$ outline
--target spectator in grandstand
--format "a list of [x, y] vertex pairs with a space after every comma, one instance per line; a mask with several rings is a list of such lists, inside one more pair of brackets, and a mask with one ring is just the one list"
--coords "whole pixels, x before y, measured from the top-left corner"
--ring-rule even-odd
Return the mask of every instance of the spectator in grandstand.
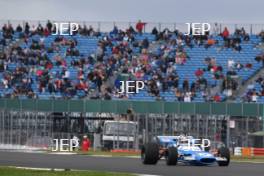
[[258, 94], [255, 89], [254, 89], [251, 96], [251, 101], [253, 102], [257, 102], [258, 96]]
[[233, 70], [233, 69], [235, 65], [235, 63], [233, 59], [229, 59], [227, 63], [228, 70]]
[[[186, 52], [181, 49], [177, 48], [176, 51], [175, 63], [177, 64], [184, 65], [189, 57], [186, 53]], [[168, 51], [169, 53], [169, 50]]]
[[6, 25], [5, 23], [3, 27], [2, 26], [3, 35], [2, 33], [3, 38], [7, 39], [11, 39], [14, 37], [12, 35], [14, 34], [14, 30], [11, 24]]
[[196, 88], [199, 90], [204, 90], [202, 91], [206, 90], [208, 84], [206, 79], [203, 77], [199, 78], [198, 77]]
[[148, 49], [149, 45], [149, 42], [147, 38], [145, 38], [142, 42], [142, 48], [144, 49]]
[[159, 33], [156, 27], [153, 28], [151, 33], [156, 36], [157, 39]]
[[154, 96], [159, 96], [159, 92], [160, 94], [158, 87], [158, 86], [154, 79], [153, 79], [149, 81], [148, 84], [150, 94]]
[[188, 36], [185, 36], [185, 40], [184, 38], [186, 46], [190, 47], [188, 48], [193, 48], [192, 40], [190, 36], [186, 35]]
[[245, 68], [246, 70], [250, 70], [252, 68], [252, 64], [250, 63], [246, 63]]
[[259, 33], [259, 37], [260, 37], [262, 42], [264, 42], [264, 30], [263, 30]]
[[175, 89], [175, 95], [178, 101], [183, 101], [183, 99], [181, 91], [177, 89]]
[[36, 30], [37, 34], [42, 35], [44, 31], [44, 29], [41, 24], [38, 24], [38, 26]]
[[191, 102], [191, 99], [192, 93], [189, 91], [185, 93], [184, 98], [184, 102]]
[[71, 47], [69, 48], [68, 48], [66, 52], [66, 56], [80, 56], [79, 50], [77, 48]]
[[196, 77], [200, 78], [204, 73], [202, 69], [201, 68], [197, 68], [199, 69], [195, 71], [195, 73]]
[[140, 21], [142, 20], [139, 20], [136, 25], [136, 28], [138, 33], [142, 34], [144, 28], [146, 24], [146, 23]]
[[22, 28], [20, 24], [19, 24], [16, 29], [16, 32], [22, 32], [23, 29]]
[[239, 61], [235, 63], [235, 68], [239, 71], [244, 68], [244, 67], [243, 63], [242, 65]]
[[215, 94], [217, 95], [214, 95], [213, 100], [215, 102], [220, 102], [221, 100], [221, 96], [220, 98], [219, 94]]
[[239, 43], [235, 43], [233, 48], [235, 49], [233, 50], [240, 52], [242, 48], [240, 44]]
[[217, 35], [216, 36], [220, 34], [220, 29], [218, 23], [214, 23], [213, 30], [213, 35]]
[[24, 33], [27, 35], [30, 33], [30, 26], [28, 22], [25, 23]]
[[258, 62], [262, 62], [262, 67], [264, 67], [264, 53], [261, 54], [255, 57], [255, 60]]
[[56, 91], [55, 85], [52, 80], [49, 80], [48, 86], [48, 90], [50, 94], [57, 92]]
[[241, 37], [242, 39], [243, 37], [243, 40], [247, 42], [248, 41], [250, 40], [249, 34], [247, 34], [243, 26], [241, 29], [237, 28], [234, 33], [234, 36], [239, 37], [239, 41]]
[[246, 33], [243, 37], [243, 40], [247, 42], [250, 40], [249, 34]]
[[206, 42], [205, 47], [206, 49], [216, 44], [216, 40], [212, 39], [214, 38], [210, 38], [207, 40], [207, 44]]
[[222, 35], [223, 39], [226, 40], [227, 40], [227, 39], [229, 36], [229, 29], [228, 31], [227, 27], [225, 27], [224, 30], [221, 35]]
[[115, 25], [113, 29], [110, 33], [110, 35], [117, 35], [118, 33], [118, 29], [116, 25]]
[[189, 91], [189, 83], [188, 79], [185, 79], [183, 82], [182, 88], [183, 86], [183, 91], [185, 91], [185, 92]]
[[52, 31], [52, 26], [53, 26], [50, 20], [48, 20], [46, 26], [46, 27], [50, 34]]

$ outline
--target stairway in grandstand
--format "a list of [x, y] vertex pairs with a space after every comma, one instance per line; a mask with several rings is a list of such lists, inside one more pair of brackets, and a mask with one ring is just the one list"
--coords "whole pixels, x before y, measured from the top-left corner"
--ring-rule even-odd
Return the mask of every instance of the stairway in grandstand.
[[[264, 68], [261, 68], [260, 70], [246, 81], [245, 82], [244, 84], [240, 86], [238, 91], [236, 92], [235, 96], [241, 98], [245, 96], [248, 90], [253, 89], [254, 89], [258, 92], [261, 92], [262, 87], [261, 86], [261, 85], [255, 82], [259, 77], [264, 77]], [[260, 96], [260, 99], [259, 97], [258, 102], [264, 103], [264, 97]]]

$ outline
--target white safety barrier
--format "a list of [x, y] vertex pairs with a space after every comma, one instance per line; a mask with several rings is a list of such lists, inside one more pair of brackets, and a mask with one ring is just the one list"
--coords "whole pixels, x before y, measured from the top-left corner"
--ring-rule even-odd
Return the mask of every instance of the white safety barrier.
[[234, 155], [237, 156], [242, 156], [242, 147], [235, 147], [234, 150]]

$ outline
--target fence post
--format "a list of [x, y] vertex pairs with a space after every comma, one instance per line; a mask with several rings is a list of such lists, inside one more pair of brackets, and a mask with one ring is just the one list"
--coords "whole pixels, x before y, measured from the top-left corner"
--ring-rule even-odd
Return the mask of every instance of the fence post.
[[251, 23], [250, 25], [250, 35], [254, 34], [253, 33], [253, 27]]
[[249, 118], [247, 115], [246, 120], [246, 147], [249, 147], [248, 143], [249, 144], [248, 138], [249, 139], [248, 133], [249, 135], [248, 129], [249, 131], [249, 126], [248, 122], [249, 124], [248, 120], [249, 122]]
[[19, 136], [18, 141], [18, 145], [21, 145], [21, 139], [22, 127], [21, 123], [22, 117], [23, 108], [22, 104], [22, 100], [20, 100], [20, 110], [18, 122], [19, 130], [19, 135], [18, 133]]
[[207, 139], [208, 137], [208, 126], [209, 122], [208, 124], [209, 119], [207, 118], [209, 118], [207, 114], [206, 116], [206, 126], [205, 131], [206, 129], [205, 136]]
[[148, 120], [149, 118], [145, 115], [147, 114], [144, 114], [145, 120], [145, 142], [146, 144], [149, 140], [148, 141], [149, 135], [149, 131], [148, 124]]
[[226, 147], [229, 148], [230, 144], [229, 146], [230, 140], [230, 116], [227, 116], [227, 130], [226, 134], [227, 132], [226, 139]]
[[86, 101], [87, 100], [83, 99], [83, 113], [86, 114]]

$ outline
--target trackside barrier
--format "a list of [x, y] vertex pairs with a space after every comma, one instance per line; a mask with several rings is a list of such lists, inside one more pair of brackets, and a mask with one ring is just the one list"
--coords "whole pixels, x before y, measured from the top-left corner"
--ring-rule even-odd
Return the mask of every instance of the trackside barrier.
[[234, 151], [234, 155], [237, 156], [242, 156], [242, 147], [235, 147]]
[[264, 148], [253, 148], [253, 156], [264, 156]]
[[251, 156], [252, 156], [252, 149], [247, 147], [243, 147], [242, 150], [242, 156], [248, 156], [246, 157]]
[[121, 153], [134, 154], [140, 154], [140, 151], [138, 150], [126, 150], [118, 149], [114, 149], [116, 150], [111, 150], [112, 153]]
[[236, 147], [234, 151], [234, 155], [237, 156], [242, 156], [246, 157], [253, 156], [264, 156], [264, 148], [256, 148], [240, 147]]

